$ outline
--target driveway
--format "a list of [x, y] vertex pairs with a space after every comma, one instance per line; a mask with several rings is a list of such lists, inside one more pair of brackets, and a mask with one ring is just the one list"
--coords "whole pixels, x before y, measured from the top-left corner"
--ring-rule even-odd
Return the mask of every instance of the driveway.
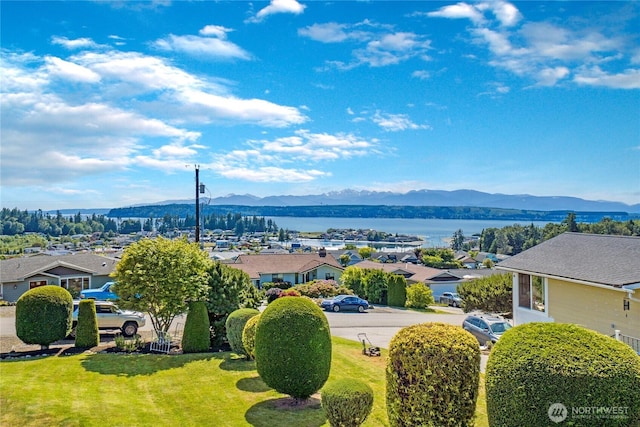
[[[360, 342], [357, 335], [364, 332], [372, 345], [388, 349], [390, 341], [397, 332], [404, 327], [427, 322], [440, 322], [460, 326], [466, 316], [460, 308], [444, 307], [433, 307], [447, 313], [423, 313], [410, 310], [380, 306], [363, 313], [351, 312], [325, 312], [330, 326], [332, 335]], [[481, 372], [485, 371], [488, 356], [481, 354]]]

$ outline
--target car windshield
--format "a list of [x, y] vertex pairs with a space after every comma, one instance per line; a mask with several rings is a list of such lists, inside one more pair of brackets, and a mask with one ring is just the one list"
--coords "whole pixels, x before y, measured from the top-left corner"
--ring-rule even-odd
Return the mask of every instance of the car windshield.
[[336, 296], [334, 299], [334, 301], [340, 301], [348, 297], [347, 295], [339, 295], [341, 296]]
[[501, 322], [503, 323], [496, 323], [491, 325], [491, 327], [492, 331], [496, 334], [501, 334], [505, 332], [507, 330], [511, 328], [510, 324], [506, 322]]

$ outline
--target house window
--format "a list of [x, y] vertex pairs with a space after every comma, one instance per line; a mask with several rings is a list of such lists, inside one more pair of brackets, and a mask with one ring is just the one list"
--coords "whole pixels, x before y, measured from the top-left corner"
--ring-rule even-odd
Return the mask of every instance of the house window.
[[45, 280], [41, 280], [39, 281], [33, 281], [29, 282], [29, 285], [30, 289], [34, 289], [33, 288], [42, 286], [47, 285], [47, 281]]
[[65, 278], [60, 280], [60, 286], [70, 291], [74, 297], [78, 296], [81, 290], [90, 288], [89, 277], [71, 277]]
[[544, 312], [546, 304], [545, 291], [545, 282], [543, 277], [524, 274], [518, 274], [519, 288], [519, 307], [525, 308], [542, 312]]
[[335, 277], [333, 273], [326, 273], [325, 276], [325, 280], [335, 280]]
[[284, 278], [284, 275], [281, 273], [277, 273], [279, 274], [272, 274], [272, 282], [276, 283], [281, 282], [283, 282]]

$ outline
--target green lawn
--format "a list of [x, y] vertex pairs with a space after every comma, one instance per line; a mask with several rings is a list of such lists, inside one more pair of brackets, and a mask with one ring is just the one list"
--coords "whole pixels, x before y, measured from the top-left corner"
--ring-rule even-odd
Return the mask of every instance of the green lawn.
[[[0, 363], [0, 425], [75, 426], [100, 425], [123, 426], [270, 426], [329, 426], [317, 396], [302, 407], [292, 408], [288, 397], [268, 388], [257, 375], [254, 362], [237, 359], [229, 353], [205, 353], [188, 355], [136, 355], [90, 354], [5, 361]], [[385, 370], [386, 350], [380, 358], [369, 358], [361, 354], [361, 345], [353, 341], [334, 337], [332, 368], [330, 378], [357, 377], [369, 383], [374, 390], [374, 409], [364, 426], [379, 426], [388, 425], [385, 406]], [[488, 426], [484, 398], [484, 391], [481, 384], [476, 426]]]

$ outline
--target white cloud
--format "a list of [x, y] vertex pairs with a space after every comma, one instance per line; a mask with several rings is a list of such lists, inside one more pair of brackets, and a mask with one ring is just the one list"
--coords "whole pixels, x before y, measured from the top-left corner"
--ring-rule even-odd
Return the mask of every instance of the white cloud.
[[536, 78], [538, 85], [543, 86], [553, 86], [560, 80], [568, 76], [570, 72], [567, 67], [558, 66], [552, 68], [550, 67], [541, 69], [538, 73]]
[[64, 79], [77, 82], [92, 83], [96, 83], [100, 81], [100, 76], [96, 73], [89, 69], [80, 65], [51, 56], [45, 57], [46, 67], [49, 74], [50, 75]]
[[100, 46], [91, 39], [87, 38], [69, 39], [66, 37], [53, 36], [51, 40], [52, 43], [60, 45], [70, 50], [76, 49], [95, 48]]
[[421, 80], [425, 80], [431, 78], [431, 73], [425, 70], [417, 70], [412, 73], [412, 77], [413, 77], [417, 78]]
[[230, 59], [240, 59], [247, 60], [251, 59], [251, 55], [237, 45], [222, 38], [204, 37], [190, 35], [178, 36], [171, 34], [165, 38], [157, 40], [153, 43], [154, 47], [161, 50], [181, 52], [198, 57]]
[[468, 19], [477, 24], [484, 22], [484, 17], [478, 9], [472, 5], [462, 2], [452, 5], [445, 6], [435, 11], [427, 13], [428, 16], [433, 17], [439, 17], [453, 19]]
[[514, 26], [521, 20], [522, 16], [519, 11], [515, 6], [510, 3], [501, 1], [496, 1], [488, 3], [489, 10], [490, 9], [503, 26]]
[[620, 89], [640, 89], [640, 70], [634, 69], [627, 69], [620, 73], [613, 74], [604, 72], [599, 67], [595, 66], [589, 69], [580, 70], [574, 78], [575, 82], [581, 85], [605, 87]]
[[249, 18], [246, 22], [251, 22], [255, 23], [262, 22], [266, 17], [270, 15], [284, 13], [298, 14], [302, 14], [306, 6], [302, 4], [295, 0], [271, 0], [270, 4], [264, 8], [259, 11], [254, 17]]
[[223, 26], [215, 25], [207, 25], [199, 31], [199, 35], [208, 36], [214, 36], [220, 39], [227, 39], [227, 33], [233, 31], [233, 29], [227, 28]]
[[298, 34], [312, 39], [313, 40], [325, 43], [332, 43], [341, 42], [346, 40], [350, 37], [345, 30], [348, 27], [344, 24], [340, 24], [333, 22], [332, 23], [320, 24], [314, 24], [305, 28], [298, 29]]
[[412, 122], [408, 115], [402, 114], [396, 114], [382, 113], [378, 110], [371, 120], [386, 131], [391, 132], [410, 130], [431, 129], [430, 125], [420, 125]]

